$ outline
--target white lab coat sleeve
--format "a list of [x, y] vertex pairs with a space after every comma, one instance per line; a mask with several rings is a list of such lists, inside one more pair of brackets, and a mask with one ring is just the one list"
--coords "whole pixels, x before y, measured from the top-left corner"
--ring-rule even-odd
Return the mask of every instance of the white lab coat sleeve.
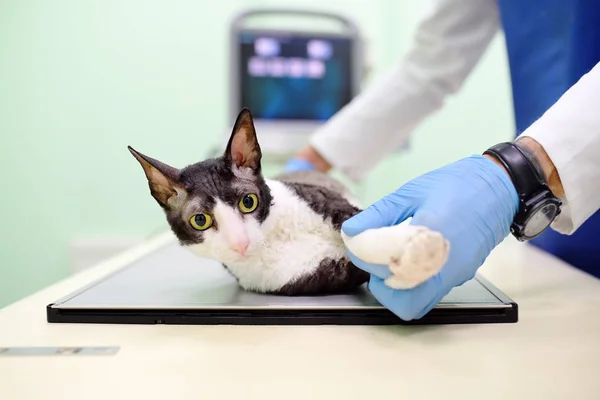
[[399, 147], [422, 120], [442, 107], [444, 100], [449, 94], [457, 92], [486, 49], [499, 28], [499, 18], [496, 0], [435, 0], [426, 16], [418, 25], [412, 48], [396, 67], [362, 92], [312, 135], [309, 142], [333, 167], [355, 182], [360, 181], [379, 161]]
[[600, 62], [592, 70], [585, 75], [573, 86], [548, 110], [521, 135], [531, 137], [542, 146], [554, 164], [562, 183], [565, 194], [564, 202], [561, 213], [552, 225], [553, 229], [562, 234], [572, 234], [595, 212], [600, 208]]

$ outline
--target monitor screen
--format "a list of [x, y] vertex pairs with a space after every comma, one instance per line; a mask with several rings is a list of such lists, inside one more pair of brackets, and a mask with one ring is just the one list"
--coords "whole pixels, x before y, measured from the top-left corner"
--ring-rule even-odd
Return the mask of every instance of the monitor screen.
[[251, 33], [245, 32], [240, 34], [240, 108], [247, 107], [251, 110], [255, 118], [270, 120], [291, 120], [326, 121], [352, 99], [352, 40], [344, 37], [311, 36], [270, 33]]

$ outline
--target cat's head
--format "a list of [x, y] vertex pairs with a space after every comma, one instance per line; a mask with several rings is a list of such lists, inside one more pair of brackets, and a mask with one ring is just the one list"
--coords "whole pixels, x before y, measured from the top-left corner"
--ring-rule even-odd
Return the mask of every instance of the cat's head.
[[226, 263], [240, 261], [260, 250], [263, 239], [261, 225], [268, 216], [272, 200], [270, 191], [261, 173], [261, 151], [256, 135], [254, 124], [249, 110], [243, 109], [238, 116], [225, 152], [221, 157], [204, 161], [179, 169], [170, 166], [140, 153], [129, 147], [130, 151], [143, 167], [152, 195], [165, 212], [170, 227], [183, 246], [191, 246], [195, 253]]

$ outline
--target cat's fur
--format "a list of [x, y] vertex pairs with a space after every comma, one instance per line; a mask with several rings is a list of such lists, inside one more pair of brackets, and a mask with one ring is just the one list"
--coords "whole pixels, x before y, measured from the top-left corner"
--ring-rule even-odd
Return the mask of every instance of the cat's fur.
[[[222, 263], [246, 290], [283, 295], [310, 295], [349, 292], [369, 280], [369, 274], [353, 265], [347, 257], [346, 246], [353, 245], [352, 251], [366, 261], [389, 264], [392, 275], [385, 281], [390, 287], [401, 288], [414, 287], [439, 271], [448, 254], [448, 245], [440, 235], [425, 228], [402, 225], [385, 229], [368, 230], [352, 238], [342, 237], [340, 231], [342, 223], [360, 211], [344, 186], [326, 175], [314, 171], [284, 174], [272, 180], [265, 180], [261, 171], [261, 152], [250, 111], [244, 108], [238, 116], [225, 152], [221, 157], [196, 163], [179, 170], [128, 148], [144, 169], [152, 195], [165, 212], [169, 225], [181, 244], [200, 256], [216, 259]], [[212, 217], [213, 225], [202, 232], [193, 228], [189, 218], [202, 212]], [[251, 212], [242, 212], [240, 201], [249, 193], [258, 197], [258, 206]]]

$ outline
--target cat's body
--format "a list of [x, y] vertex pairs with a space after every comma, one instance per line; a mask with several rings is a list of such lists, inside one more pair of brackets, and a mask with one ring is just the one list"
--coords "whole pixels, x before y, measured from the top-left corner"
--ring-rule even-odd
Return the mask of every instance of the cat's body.
[[[293, 175], [265, 181], [272, 197], [268, 216], [261, 224], [259, 246], [244, 257], [222, 255], [220, 260], [244, 289], [266, 293], [274, 293], [290, 295], [331, 293], [349, 291], [367, 281], [369, 275], [352, 265], [347, 256], [340, 232], [341, 222], [360, 212], [342, 194], [324, 186], [319, 185], [322, 178], [311, 174], [299, 174], [299, 179], [295, 180]], [[189, 245], [190, 250], [203, 257], [214, 257], [210, 249], [201, 245]]]
[[[272, 180], [264, 180], [260, 164], [261, 154], [250, 112], [243, 110], [238, 117], [225, 153], [222, 157], [203, 161], [179, 170], [130, 149], [144, 169], [153, 196], [165, 212], [172, 230], [182, 245], [200, 256], [218, 260], [226, 267], [244, 289], [257, 292], [288, 295], [309, 295], [348, 292], [365, 283], [370, 275], [355, 266], [349, 260], [341, 230], [342, 223], [360, 211], [348, 190], [329, 176], [315, 172], [305, 172], [284, 174]], [[369, 258], [385, 261], [397, 269], [403, 259], [409, 267], [401, 270], [402, 279], [395, 281], [392, 276], [388, 281], [400, 287], [416, 284], [441, 268], [440, 255], [444, 257], [448, 251], [423, 258], [410, 251], [410, 243], [420, 249], [424, 243], [444, 247], [439, 237], [418, 227], [399, 227], [379, 232], [371, 230], [353, 238], [357, 253], [370, 263]], [[389, 245], [376, 254], [369, 251], [371, 247], [376, 248], [382, 243]]]

